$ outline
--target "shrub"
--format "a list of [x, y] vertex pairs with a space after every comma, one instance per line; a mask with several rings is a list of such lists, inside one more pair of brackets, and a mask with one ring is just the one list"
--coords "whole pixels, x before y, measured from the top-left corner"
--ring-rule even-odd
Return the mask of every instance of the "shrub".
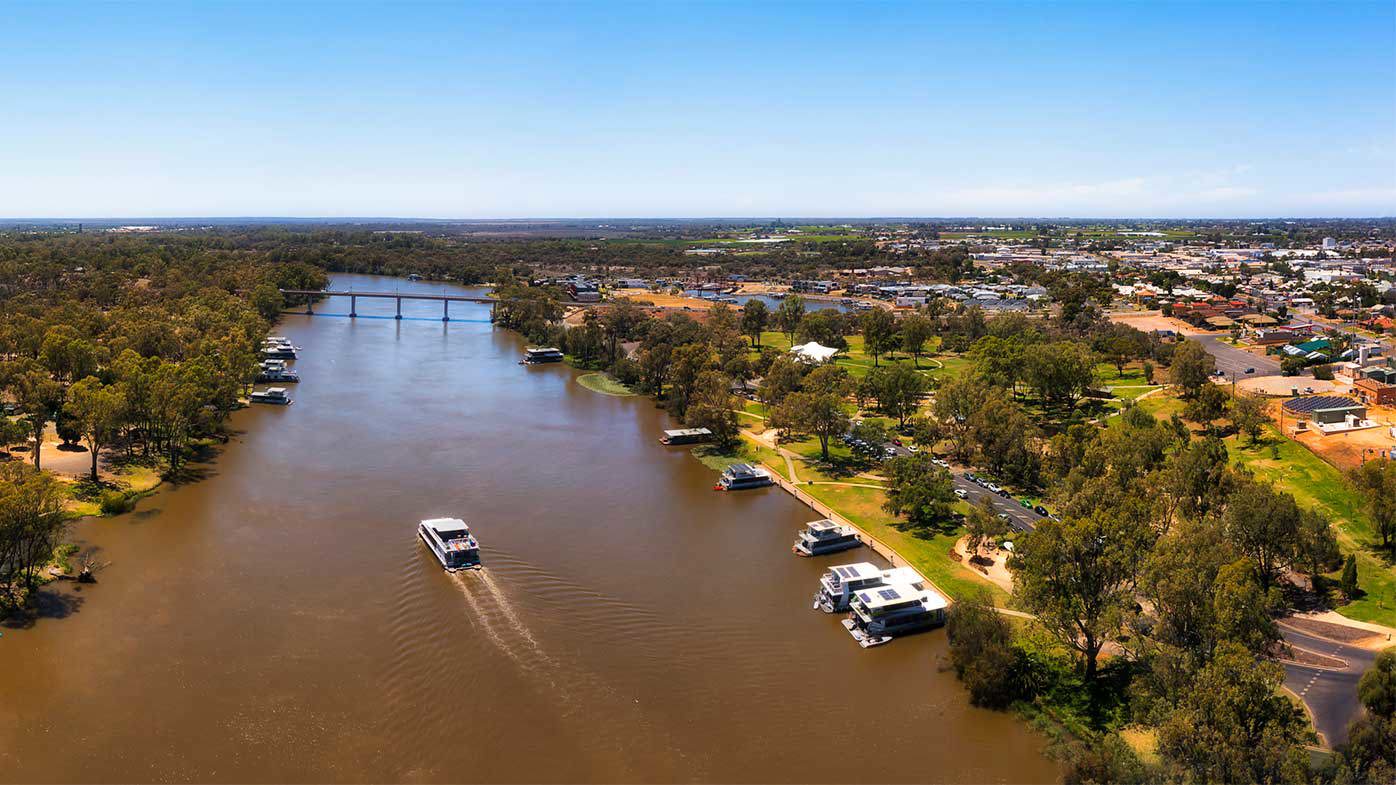
[[969, 692], [972, 704], [992, 708], [1005, 708], [1017, 700], [1029, 697], [1024, 676], [1027, 667], [1025, 654], [1014, 644], [1013, 631], [1007, 620], [994, 610], [987, 595], [963, 599], [951, 608], [947, 622], [947, 636], [949, 640], [952, 666]]
[[100, 504], [100, 512], [105, 515], [114, 515], [128, 512], [135, 507], [135, 498], [120, 491], [109, 490], [102, 493]]

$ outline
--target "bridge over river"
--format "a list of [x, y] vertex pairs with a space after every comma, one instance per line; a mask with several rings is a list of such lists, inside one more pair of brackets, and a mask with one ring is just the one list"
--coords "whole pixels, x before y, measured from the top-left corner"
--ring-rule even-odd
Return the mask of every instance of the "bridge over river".
[[[396, 303], [395, 319], [402, 319], [402, 300], [440, 301], [443, 306], [442, 321], [450, 321], [449, 306], [453, 302], [485, 303], [491, 305], [491, 312], [498, 300], [488, 296], [407, 292], [367, 291], [348, 290], [344, 291], [322, 290], [280, 289], [280, 293], [284, 296], [292, 295], [306, 298], [305, 314], [314, 314], [313, 306], [317, 297], [346, 297], [350, 299], [350, 317], [357, 317], [357, 298], [393, 299]], [[564, 303], [565, 306], [587, 306], [595, 303]]]

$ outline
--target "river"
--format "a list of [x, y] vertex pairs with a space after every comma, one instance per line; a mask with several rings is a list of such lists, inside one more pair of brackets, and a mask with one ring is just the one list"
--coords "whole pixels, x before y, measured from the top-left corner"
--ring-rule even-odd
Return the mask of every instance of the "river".
[[[685, 451], [656, 443], [669, 419], [649, 399], [605, 396], [581, 387], [570, 367], [518, 365], [522, 339], [488, 324], [488, 306], [452, 305], [453, 322], [440, 322], [440, 304], [404, 302], [404, 320], [392, 320], [393, 301], [359, 301], [359, 319], [346, 318], [348, 303], [324, 302], [315, 316], [287, 315], [277, 330], [302, 347], [292, 407], [253, 407], [233, 415], [234, 438], [193, 482], [163, 489], [127, 516], [76, 524], [72, 536], [106, 563], [95, 585], [56, 584], [44, 597], [45, 617], [0, 636], [0, 779], [8, 781], [847, 781], [1036, 782], [1056, 780], [1056, 768], [1040, 752], [1043, 740], [1010, 715], [975, 709], [948, 670], [943, 629], [862, 651], [834, 618], [809, 609], [817, 578], [832, 559], [796, 559], [788, 545], [812, 512], [778, 489], [726, 494], [710, 491], [715, 476]], [[419, 518], [465, 517], [481, 539], [487, 570], [464, 575], [444, 574], [414, 534]], [[439, 284], [341, 275], [334, 288], [463, 291]], [[873, 558], [857, 551], [834, 562]]]

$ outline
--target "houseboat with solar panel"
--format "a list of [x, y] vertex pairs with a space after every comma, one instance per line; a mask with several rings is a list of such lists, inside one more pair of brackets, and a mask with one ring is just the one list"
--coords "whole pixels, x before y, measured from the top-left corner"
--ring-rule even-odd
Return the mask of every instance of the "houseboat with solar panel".
[[853, 596], [857, 591], [885, 586], [891, 584], [904, 584], [920, 588], [923, 579], [912, 569], [907, 567], [894, 568], [885, 570], [867, 562], [834, 566], [821, 577], [819, 588], [813, 599], [813, 608], [829, 613], [848, 611]]
[[859, 645], [865, 648], [886, 644], [894, 638], [938, 627], [945, 623], [947, 602], [943, 596], [933, 590], [918, 588], [909, 584], [894, 583], [855, 592], [850, 602], [849, 615], [842, 623]]
[[828, 519], [821, 519], [807, 524], [798, 534], [792, 549], [796, 554], [803, 556], [819, 556], [859, 547], [862, 543], [856, 531], [852, 526], [836, 523]]
[[775, 484], [769, 472], [762, 468], [747, 464], [734, 464], [728, 466], [723, 472], [715, 489], [727, 491], [741, 490], [764, 487]]
[[478, 542], [464, 521], [456, 518], [436, 518], [423, 520], [419, 524], [419, 536], [447, 572], [453, 572], [463, 569], [481, 569]]

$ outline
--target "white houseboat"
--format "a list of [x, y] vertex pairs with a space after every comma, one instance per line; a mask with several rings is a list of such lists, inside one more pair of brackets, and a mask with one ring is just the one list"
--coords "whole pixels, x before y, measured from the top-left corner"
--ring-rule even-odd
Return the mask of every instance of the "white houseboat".
[[800, 556], [818, 556], [858, 547], [862, 544], [855, 529], [850, 526], [836, 523], [828, 519], [821, 519], [807, 524], [798, 534], [792, 549]]
[[448, 572], [464, 569], [481, 569], [478, 542], [464, 521], [454, 518], [436, 518], [423, 520], [419, 524], [419, 536]]
[[284, 344], [265, 344], [260, 352], [263, 359], [295, 359], [297, 355], [295, 348], [288, 343]]
[[766, 469], [747, 464], [731, 464], [723, 472], [715, 489], [727, 491], [764, 487], [774, 484], [772, 477]]
[[944, 624], [947, 604], [945, 598], [933, 590], [917, 588], [908, 584], [894, 583], [855, 592], [850, 602], [850, 613], [842, 623], [859, 645], [866, 648], [886, 643], [896, 637], [926, 630]]
[[265, 390], [252, 392], [249, 396], [249, 401], [255, 403], [261, 403], [277, 405], [290, 405], [293, 401], [288, 397], [286, 388], [276, 387], [272, 387]]
[[906, 567], [893, 568], [884, 570], [868, 562], [834, 566], [820, 578], [820, 587], [813, 597], [813, 607], [829, 614], [848, 610], [852, 597], [857, 591], [893, 584], [904, 584], [920, 588], [923, 580], [913, 569]]
[[665, 430], [659, 441], [666, 445], [676, 445], [695, 444], [708, 441], [712, 438], [712, 432], [706, 428], [691, 428], [685, 429]]
[[256, 377], [256, 382], [260, 383], [271, 382], [294, 383], [299, 382], [298, 372], [287, 368], [284, 361], [278, 360], [264, 360]]
[[564, 359], [564, 355], [562, 351], [556, 348], [550, 347], [543, 347], [539, 348], [529, 348], [525, 350], [525, 355], [524, 362], [528, 364], [534, 364], [555, 362], [559, 362]]

